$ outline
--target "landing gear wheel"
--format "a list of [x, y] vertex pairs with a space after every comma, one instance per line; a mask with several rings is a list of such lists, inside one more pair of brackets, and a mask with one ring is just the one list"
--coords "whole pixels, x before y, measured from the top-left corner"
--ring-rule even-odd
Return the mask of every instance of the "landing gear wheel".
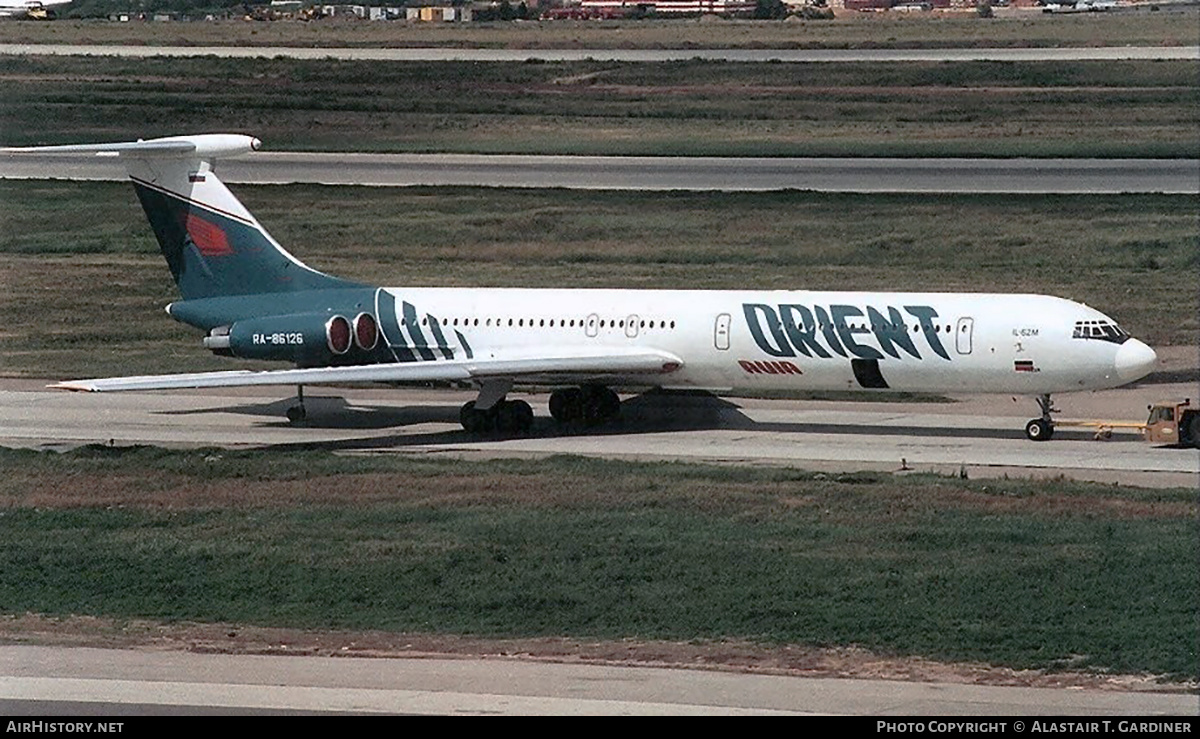
[[594, 426], [616, 418], [620, 415], [620, 400], [616, 393], [607, 387], [595, 385], [589, 385], [579, 388], [565, 388], [552, 392], [549, 401], [550, 415], [560, 424], [580, 422], [587, 426]]
[[520, 431], [525, 432], [532, 430], [534, 419], [534, 413], [532, 408], [528, 402], [524, 401], [514, 401], [516, 408], [515, 413], [518, 420], [518, 427]]
[[532, 428], [534, 415], [532, 409], [526, 401], [502, 401], [494, 408], [496, 420], [496, 429], [503, 433], [523, 433], [528, 431]]
[[1052, 438], [1054, 429], [1052, 424], [1046, 420], [1041, 418], [1030, 420], [1026, 426], [1025, 431], [1027, 438], [1033, 441], [1046, 441]]
[[462, 406], [460, 410], [460, 422], [467, 433], [479, 434], [491, 431], [494, 427], [495, 420], [493, 415], [487, 411], [477, 409], [475, 401], [470, 401]]
[[502, 433], [527, 433], [533, 426], [534, 414], [529, 404], [524, 401], [501, 401], [487, 410], [477, 409], [475, 401], [468, 402], [460, 409], [460, 421], [463, 427], [468, 433], [477, 434], [489, 433], [495, 431]]
[[609, 388], [597, 386], [591, 386], [584, 389], [583, 406], [583, 419], [585, 424], [590, 426], [600, 424], [617, 417], [620, 411], [620, 402], [618, 396]]
[[1042, 414], [1040, 418], [1034, 419], [1028, 422], [1025, 428], [1025, 432], [1028, 439], [1034, 441], [1049, 441], [1054, 435], [1054, 426], [1051, 415], [1059, 410], [1053, 406], [1051, 394], [1041, 394], [1036, 399]]
[[298, 385], [297, 390], [296, 405], [290, 406], [286, 412], [286, 416], [289, 422], [293, 424], [298, 424], [304, 422], [307, 416], [304, 401], [303, 385]]
[[552, 392], [549, 401], [549, 411], [553, 419], [561, 424], [568, 424], [583, 418], [583, 392], [578, 388], [567, 388]]

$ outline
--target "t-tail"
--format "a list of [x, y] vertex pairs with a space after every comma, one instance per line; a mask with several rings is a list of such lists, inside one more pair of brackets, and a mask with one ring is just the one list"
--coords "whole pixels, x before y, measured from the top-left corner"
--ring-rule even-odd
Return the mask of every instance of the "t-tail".
[[119, 157], [125, 165], [150, 224], [184, 301], [359, 287], [355, 284], [309, 268], [281, 247], [224, 184], [212, 169], [215, 160], [259, 150], [259, 139], [235, 134], [206, 134], [110, 144], [39, 147], [38, 152]]

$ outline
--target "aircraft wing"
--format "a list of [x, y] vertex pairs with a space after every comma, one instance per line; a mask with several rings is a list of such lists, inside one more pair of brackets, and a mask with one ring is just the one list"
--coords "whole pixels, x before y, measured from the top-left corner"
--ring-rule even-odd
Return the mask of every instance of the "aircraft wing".
[[120, 377], [70, 381], [53, 384], [49, 388], [77, 391], [103, 392], [277, 385], [312, 385], [369, 382], [465, 382], [492, 379], [505, 379], [550, 382], [636, 376], [648, 377], [676, 372], [683, 362], [671, 353], [655, 350], [637, 350], [623, 351], [609, 349], [603, 353], [562, 351], [545, 355], [360, 365], [355, 366], [261, 371], [231, 371]]

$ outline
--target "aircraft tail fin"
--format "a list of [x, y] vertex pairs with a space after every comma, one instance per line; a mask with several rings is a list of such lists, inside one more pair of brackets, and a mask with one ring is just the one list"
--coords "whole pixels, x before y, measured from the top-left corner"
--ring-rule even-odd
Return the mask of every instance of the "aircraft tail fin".
[[212, 168], [218, 158], [253, 152], [261, 146], [258, 138], [229, 134], [207, 134], [111, 144], [38, 147], [24, 151], [118, 157], [123, 161], [170, 269], [184, 300], [347, 287], [356, 285], [307, 267], [281, 247], [219, 179]]

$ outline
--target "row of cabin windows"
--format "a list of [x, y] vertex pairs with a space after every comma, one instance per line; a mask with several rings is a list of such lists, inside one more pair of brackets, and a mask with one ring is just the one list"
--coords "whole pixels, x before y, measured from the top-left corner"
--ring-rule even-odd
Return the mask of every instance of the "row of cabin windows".
[[[907, 326], [899, 326], [891, 324], [872, 325], [862, 324], [846, 324], [847, 329], [865, 331], [869, 330], [878, 332], [879, 331], [897, 333], [904, 331]], [[931, 330], [936, 333], [941, 333], [943, 329], [940, 325], [926, 325], [924, 329]], [[827, 324], [821, 324], [813, 328], [823, 331], [828, 330], [833, 327]], [[911, 331], [915, 333], [921, 331], [921, 324], [914, 324]], [[947, 324], [944, 328], [944, 332], [948, 334], [952, 332], [952, 326]], [[803, 325], [798, 324], [797, 329], [801, 331], [806, 330]], [[966, 332], [966, 326], [962, 329]]]
[[[443, 318], [441, 326], [486, 327], [499, 327], [503, 326], [516, 327], [582, 328], [588, 325], [597, 325], [597, 320], [571, 319], [531, 319], [518, 318], [474, 319]], [[675, 320], [639, 320], [638, 329], [676, 329]], [[606, 319], [598, 319], [598, 328], [625, 328], [627, 321], [623, 319], [612, 320]], [[430, 318], [424, 317], [421, 321], [422, 326], [428, 325]], [[413, 323], [408, 319], [402, 319], [403, 325], [409, 326]]]
[[[447, 326], [480, 327], [502, 327], [506, 323], [508, 327], [530, 327], [569, 328], [584, 327], [589, 324], [583, 319], [503, 319], [499, 318], [493, 319], [443, 318], [440, 325]], [[662, 320], [640, 320], [637, 326], [641, 329], [675, 329], [677, 322]], [[627, 321], [623, 319], [599, 319], [598, 324], [599, 328], [625, 328]], [[908, 327], [889, 324], [876, 325], [872, 324], [869, 329], [876, 331], [889, 331], [894, 333], [902, 331]], [[848, 324], [848, 329], [868, 331], [867, 324]], [[941, 325], [925, 326], [938, 334], [943, 330]], [[914, 324], [911, 329], [915, 333], [921, 331], [921, 324]], [[814, 328], [823, 331], [829, 329], [828, 325], [822, 324]], [[952, 332], [952, 325], [945, 325], [944, 332], [948, 334]], [[426, 317], [421, 320], [422, 325], [428, 325], [429, 319]], [[403, 323], [407, 327], [411, 322], [404, 318]], [[804, 331], [804, 325], [797, 325], [798, 330]], [[593, 319], [590, 324], [595, 325], [597, 321]]]

